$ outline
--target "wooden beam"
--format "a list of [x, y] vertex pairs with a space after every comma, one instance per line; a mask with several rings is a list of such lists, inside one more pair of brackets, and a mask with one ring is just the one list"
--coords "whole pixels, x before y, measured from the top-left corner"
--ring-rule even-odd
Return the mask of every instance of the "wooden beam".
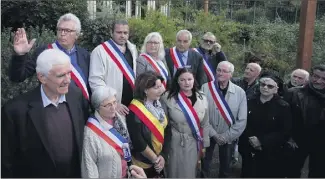
[[314, 32], [315, 20], [316, 12], [317, 0], [302, 0], [301, 3], [300, 18], [299, 39], [297, 58], [296, 67], [308, 70], [311, 68], [311, 61], [313, 50], [312, 46], [313, 44]]
[[208, 8], [209, 0], [204, 0], [204, 11], [207, 16], [208, 13]]

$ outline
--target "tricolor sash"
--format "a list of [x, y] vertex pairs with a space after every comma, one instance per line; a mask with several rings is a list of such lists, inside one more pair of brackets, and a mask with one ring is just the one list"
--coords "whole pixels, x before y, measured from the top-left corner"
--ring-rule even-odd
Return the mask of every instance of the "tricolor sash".
[[194, 48], [192, 49], [202, 55], [203, 59], [204, 59], [203, 62], [204, 71], [205, 71], [207, 76], [209, 80], [210, 81], [214, 81], [215, 79], [215, 73], [213, 73], [213, 71], [211, 67], [211, 65], [210, 65], [208, 60], [204, 54], [201, 49], [197, 48]]
[[99, 122], [95, 117], [89, 117], [87, 122], [86, 126], [94, 132], [99, 136], [106, 142], [110, 145], [124, 158], [124, 157], [124, 151], [126, 147], [128, 149], [125, 152], [128, 152], [130, 151], [128, 147], [128, 142], [114, 127], [109, 124], [108, 124], [111, 128], [108, 130], [104, 130], [100, 123]]
[[170, 55], [174, 65], [176, 69], [181, 68], [185, 66], [184, 62], [182, 60], [181, 55], [180, 53], [176, 51], [176, 47], [172, 47], [174, 48], [170, 48]]
[[[81, 89], [82, 93], [87, 100], [89, 100], [89, 95], [86, 83], [86, 78], [83, 73], [81, 69], [79, 67], [75, 66], [77, 64], [72, 64], [71, 62], [72, 66], [71, 79], [75, 82], [77, 86]], [[61, 45], [57, 44], [57, 40], [56, 42], [48, 45], [48, 48], [51, 49], [58, 49], [62, 51], [67, 54], [70, 58], [71, 59], [70, 55], [65, 52], [60, 46]]]
[[128, 63], [124, 56], [120, 50], [112, 40], [109, 40], [101, 44], [109, 56], [115, 63], [122, 72], [124, 76], [128, 81], [132, 88], [134, 89], [135, 85], [134, 83], [135, 81], [135, 73], [132, 69], [132, 68]]
[[212, 96], [213, 100], [215, 103], [220, 112], [226, 123], [230, 126], [234, 123], [235, 120], [233, 115], [228, 104], [225, 99], [225, 98], [222, 94], [222, 93], [219, 88], [216, 81], [209, 81], [208, 84], [209, 90]]
[[[195, 110], [191, 104], [190, 101], [183, 92], [180, 92], [177, 97], [179, 98], [175, 100], [177, 101], [177, 103], [180, 107], [182, 110], [189, 125], [191, 129], [193, 134], [197, 141], [197, 147], [198, 151], [201, 151], [203, 144], [203, 130], [200, 124], [200, 121], [196, 111]], [[194, 93], [193, 95], [195, 95]]]
[[166, 84], [168, 77], [168, 72], [157, 62], [149, 55], [145, 53], [141, 53], [143, 54], [140, 54], [140, 56], [143, 56], [151, 65], [155, 70], [158, 74], [159, 73], [164, 79], [163, 85], [165, 86], [166, 89], [166, 86], [167, 82]]
[[[167, 125], [167, 120], [166, 115], [163, 124], [161, 124], [159, 120], [149, 111], [146, 108], [141, 102], [135, 99], [134, 99], [130, 102], [129, 108], [144, 124], [151, 132], [152, 134], [152, 141], [153, 151], [158, 155], [161, 153], [164, 141], [164, 130]], [[133, 157], [132, 162], [133, 160], [133, 164], [139, 166], [143, 168], [148, 168], [152, 166], [152, 164], [148, 164], [138, 160], [137, 159]]]

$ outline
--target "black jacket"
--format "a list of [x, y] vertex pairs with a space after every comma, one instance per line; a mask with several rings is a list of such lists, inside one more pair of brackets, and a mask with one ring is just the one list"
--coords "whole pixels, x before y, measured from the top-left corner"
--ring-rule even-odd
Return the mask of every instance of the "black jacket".
[[[199, 88], [201, 88], [202, 85], [207, 82], [207, 77], [205, 72], [203, 68], [203, 57], [199, 54], [193, 50], [189, 49], [188, 52], [188, 57], [187, 64], [185, 65], [190, 65], [193, 72]], [[171, 79], [174, 79], [172, 78], [174, 75], [174, 64], [171, 57], [170, 53], [170, 49], [166, 49], [165, 52], [165, 57], [168, 69], [169, 69], [171, 75]]]
[[[31, 56], [29, 54], [21, 55], [13, 54], [11, 62], [9, 66], [9, 79], [14, 82], [22, 82], [27, 78], [33, 76], [36, 72], [36, 62], [38, 55], [44, 51], [44, 50], [48, 49], [48, 45], [45, 45], [38, 47]], [[90, 56], [89, 52], [85, 49], [76, 45], [77, 57], [77, 62], [79, 66], [84, 74], [88, 82], [89, 70]], [[87, 87], [89, 94], [90, 92], [90, 88], [88, 83], [87, 84], [86, 83]], [[76, 84], [74, 82], [70, 84]]]
[[325, 94], [322, 94], [311, 88], [309, 83], [305, 87], [296, 87], [289, 89], [287, 93], [285, 94], [284, 98], [291, 106], [291, 112], [293, 115], [293, 123], [292, 136], [294, 140], [298, 145], [298, 146], [302, 143], [308, 142], [311, 138], [324, 138], [314, 133], [318, 131], [317, 130], [321, 131], [325, 131]]
[[[56, 172], [56, 164], [55, 164], [48, 140], [45, 134], [44, 127], [45, 109], [44, 109], [41, 95], [40, 86], [33, 90], [15, 98], [4, 105], [1, 111], [1, 143], [2, 147], [1, 154], [1, 177], [6, 178], [56, 178], [61, 177]], [[84, 126], [88, 116], [88, 103], [82, 94], [80, 89], [74, 86], [70, 86], [69, 91], [66, 95], [66, 102], [72, 121], [78, 155], [78, 162], [75, 169], [78, 173], [74, 178], [81, 177], [81, 173], [80, 171]]]

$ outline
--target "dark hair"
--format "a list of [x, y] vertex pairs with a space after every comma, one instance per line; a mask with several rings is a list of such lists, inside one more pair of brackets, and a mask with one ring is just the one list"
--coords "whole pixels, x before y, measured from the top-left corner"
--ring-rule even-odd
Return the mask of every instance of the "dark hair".
[[124, 19], [118, 19], [120, 20], [116, 20], [112, 23], [111, 28], [112, 34], [114, 32], [115, 28], [115, 26], [119, 24], [120, 25], [128, 25], [128, 21]]
[[134, 98], [135, 99], [142, 101], [146, 98], [145, 90], [153, 87], [156, 85], [156, 81], [159, 80], [161, 80], [162, 83], [164, 80], [164, 78], [160, 75], [157, 73], [150, 71], [148, 71], [141, 74], [137, 77], [135, 81]]
[[[174, 77], [172, 81], [171, 88], [169, 88], [168, 100], [169, 99], [175, 96], [176, 96], [177, 99], [177, 95], [180, 91], [180, 87], [178, 83], [178, 78], [184, 73], [188, 72], [192, 74], [194, 79], [194, 84], [192, 90], [193, 95], [194, 95], [199, 92], [198, 86], [196, 81], [195, 76], [191, 68], [185, 67], [177, 69], [177, 70]], [[202, 99], [201, 93], [199, 93], [200, 95], [200, 99]]]
[[322, 65], [316, 65], [312, 67], [311, 72], [310, 74], [313, 75], [315, 70], [319, 70], [323, 72], [324, 70], [325, 72], [325, 65], [321, 64]]

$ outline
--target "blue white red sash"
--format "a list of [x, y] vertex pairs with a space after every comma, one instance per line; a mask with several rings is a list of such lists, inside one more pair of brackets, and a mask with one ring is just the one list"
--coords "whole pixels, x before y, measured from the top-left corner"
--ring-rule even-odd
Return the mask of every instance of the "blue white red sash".
[[93, 131], [116, 150], [123, 158], [125, 156], [123, 155], [128, 155], [130, 154], [124, 154], [124, 152], [128, 152], [130, 151], [129, 149], [128, 142], [114, 127], [109, 124], [108, 124], [111, 128], [108, 130], [104, 130], [100, 123], [99, 122], [95, 117], [89, 117], [86, 126], [89, 128]]
[[202, 55], [203, 59], [204, 59], [203, 62], [204, 71], [205, 71], [207, 76], [210, 82], [211, 81], [215, 81], [215, 74], [212, 69], [210, 64], [209, 64], [208, 60], [202, 51], [203, 50], [201, 50], [198, 48], [194, 48], [192, 49]]
[[[195, 110], [191, 104], [190, 101], [183, 92], [180, 92], [177, 97], [179, 98], [175, 100], [177, 101], [177, 103], [180, 107], [181, 108], [190, 127], [192, 131], [195, 138], [196, 138], [197, 142], [198, 151], [202, 151], [201, 150], [203, 146], [203, 130], [201, 127], [199, 118], [196, 111]], [[197, 94], [192, 94], [195, 95]]]
[[163, 67], [157, 62], [149, 55], [145, 53], [141, 53], [143, 54], [140, 54], [140, 56], [143, 56], [151, 65], [155, 70], [158, 74], [159, 73], [164, 79], [163, 85], [165, 86], [166, 89], [166, 84], [168, 77], [168, 73], [164, 67]]
[[[71, 78], [82, 91], [82, 93], [87, 100], [89, 100], [89, 95], [86, 83], [85, 84], [86, 79], [83, 73], [79, 67], [73, 66], [77, 64], [72, 64], [72, 67]], [[57, 44], [57, 40], [56, 42], [48, 45], [48, 48], [51, 49], [58, 49], [62, 51], [68, 55], [69, 57], [70, 55], [66, 53], [63, 49], [60, 48], [59, 44]], [[71, 57], [70, 58], [71, 60]]]
[[180, 53], [176, 51], [176, 47], [171, 48], [169, 49], [171, 58], [172, 58], [173, 63], [176, 69], [181, 68], [185, 66], [184, 62], [182, 60], [181, 55]]
[[235, 120], [233, 115], [228, 104], [223, 96], [221, 91], [220, 91], [216, 81], [209, 81], [208, 84], [209, 90], [212, 96], [213, 100], [215, 103], [220, 112], [226, 123], [230, 126], [234, 123]]
[[128, 63], [124, 56], [120, 50], [112, 40], [109, 40], [101, 44], [109, 56], [115, 63], [122, 72], [124, 76], [128, 81], [132, 88], [134, 89], [135, 85], [135, 73], [132, 69], [132, 68]]

